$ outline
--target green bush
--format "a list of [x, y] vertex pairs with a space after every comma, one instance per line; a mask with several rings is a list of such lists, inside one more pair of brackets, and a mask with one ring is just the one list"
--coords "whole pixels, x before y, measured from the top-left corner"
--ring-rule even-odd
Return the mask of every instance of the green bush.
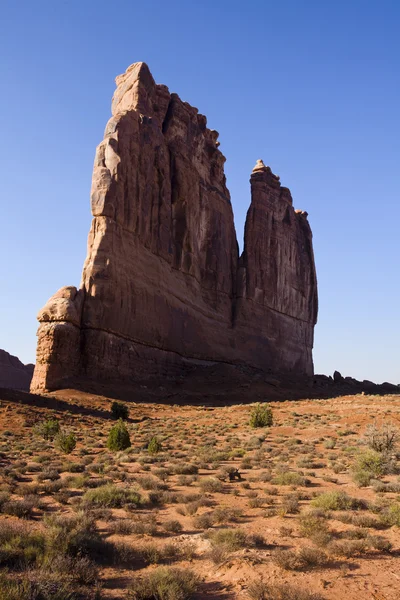
[[352, 470], [353, 481], [360, 487], [364, 487], [369, 485], [372, 479], [376, 479], [383, 475], [387, 471], [388, 463], [384, 453], [381, 453], [374, 450], [367, 450], [359, 455]]
[[40, 436], [47, 440], [52, 441], [57, 434], [58, 434], [60, 430], [60, 426], [58, 421], [54, 419], [50, 419], [38, 425], [34, 429], [35, 433]]
[[150, 441], [147, 448], [149, 454], [153, 454], [153, 455], [158, 453], [162, 450], [162, 446], [161, 442], [156, 438], [158, 437], [153, 437]]
[[320, 508], [324, 510], [356, 510], [360, 508], [366, 508], [365, 502], [351, 497], [343, 491], [330, 491], [321, 494], [312, 500], [311, 505], [316, 508]]
[[117, 423], [110, 430], [107, 442], [107, 449], [114, 451], [119, 451], [124, 450], [131, 446], [130, 438], [129, 433], [123, 420], [119, 419]]
[[129, 416], [129, 409], [127, 405], [123, 403], [115, 401], [114, 401], [111, 406], [111, 413], [113, 418], [117, 420], [120, 419], [127, 420]]
[[141, 501], [140, 495], [136, 489], [118, 487], [113, 484], [106, 484], [94, 489], [91, 489], [86, 492], [83, 497], [83, 502], [88, 505], [95, 507], [120, 508], [128, 504], [139, 505]]
[[306, 486], [309, 482], [309, 480], [299, 473], [294, 471], [288, 471], [279, 474], [272, 479], [272, 483], [276, 485]]
[[267, 404], [263, 404], [257, 403], [252, 409], [250, 415], [250, 426], [254, 428], [267, 427], [272, 425], [273, 421], [273, 417], [271, 408]]
[[66, 454], [70, 454], [74, 450], [76, 446], [76, 438], [73, 433], [59, 432], [56, 436], [54, 440], [54, 444], [55, 448]]
[[214, 530], [209, 533], [209, 538], [212, 546], [221, 546], [225, 547], [227, 551], [235, 551], [246, 546], [247, 541], [247, 537], [245, 533], [242, 529], [217, 529], [219, 530]]

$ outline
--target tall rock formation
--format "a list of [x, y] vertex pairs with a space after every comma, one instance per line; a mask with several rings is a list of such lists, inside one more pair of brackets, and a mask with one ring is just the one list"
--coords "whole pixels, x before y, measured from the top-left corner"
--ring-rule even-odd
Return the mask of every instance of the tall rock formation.
[[293, 209], [289, 190], [280, 186], [279, 179], [259, 160], [251, 176], [252, 199], [246, 221], [244, 253], [239, 258], [231, 204], [224, 173], [225, 158], [219, 150], [218, 133], [207, 128], [206, 118], [163, 85], [156, 84], [146, 64], [134, 63], [118, 78], [112, 105], [112, 115], [95, 158], [91, 198], [93, 218], [80, 288], [66, 287], [59, 290], [39, 313], [37, 361], [31, 389], [37, 391], [77, 385], [86, 380], [125, 383], [154, 376], [180, 374], [188, 365], [222, 363], [254, 366], [261, 369], [311, 375], [313, 371], [312, 357], [313, 331], [317, 313], [317, 288], [312, 247], [312, 237], [306, 214]]

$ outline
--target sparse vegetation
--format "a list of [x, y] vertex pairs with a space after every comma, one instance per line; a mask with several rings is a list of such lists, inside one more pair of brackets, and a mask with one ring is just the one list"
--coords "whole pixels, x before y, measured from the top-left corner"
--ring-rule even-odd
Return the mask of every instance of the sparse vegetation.
[[271, 426], [273, 422], [273, 418], [272, 411], [268, 404], [263, 404], [257, 403], [252, 409], [250, 415], [250, 419], [249, 423], [252, 428], [256, 428], [267, 427]]
[[[324, 593], [329, 600], [336, 596], [349, 559], [357, 559], [368, 582], [369, 564], [378, 565], [384, 577], [387, 558], [400, 542], [400, 482], [396, 444], [372, 447], [361, 433], [367, 413], [400, 412], [400, 403], [372, 404], [361, 412], [362, 427], [350, 399], [342, 399], [340, 415], [324, 400], [291, 404], [284, 402], [274, 405], [274, 429], [249, 428], [249, 406], [217, 407], [176, 407], [135, 404], [135, 424], [119, 419], [110, 425], [120, 432], [109, 446], [110, 400], [97, 400], [92, 416], [89, 411], [94, 401], [89, 398], [83, 415], [77, 408], [52, 416], [51, 408], [19, 405], [17, 412], [6, 412], [7, 430], [0, 435], [0, 569], [0, 598], [7, 600], [98, 600], [109, 593], [109, 578], [113, 578], [113, 593], [116, 597], [172, 600], [215, 592], [219, 585], [229, 586], [229, 572], [240, 572], [244, 582], [240, 597], [280, 600], [318, 600], [322, 597], [309, 590], [287, 585], [285, 581], [303, 571], [307, 581], [331, 581]], [[57, 441], [61, 434], [73, 436], [76, 444], [71, 455], [66, 456]], [[59, 426], [54, 436], [38, 432], [50, 420]], [[120, 588], [118, 571], [121, 567], [131, 583]], [[353, 595], [357, 592], [352, 578], [345, 581]], [[228, 594], [234, 598], [240, 596], [232, 587]], [[367, 401], [358, 396], [357, 405]], [[0, 403], [0, 417], [6, 415]], [[105, 413], [97, 409], [101, 402]]]
[[60, 451], [66, 454], [70, 454], [75, 448], [77, 443], [75, 435], [71, 432], [66, 432], [60, 431], [54, 439], [54, 446]]
[[57, 434], [58, 434], [60, 430], [60, 426], [58, 421], [54, 419], [49, 419], [36, 426], [34, 430], [36, 434], [41, 436], [46, 440], [52, 441]]

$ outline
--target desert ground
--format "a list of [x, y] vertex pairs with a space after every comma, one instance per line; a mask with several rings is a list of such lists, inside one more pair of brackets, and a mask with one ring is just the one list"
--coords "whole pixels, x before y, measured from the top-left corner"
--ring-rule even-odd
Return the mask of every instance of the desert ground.
[[[246, 403], [217, 407], [128, 402], [129, 418], [124, 421], [132, 445], [117, 452], [107, 448], [109, 432], [117, 422], [110, 411], [112, 399], [67, 389], [42, 396], [40, 402], [28, 394], [16, 392], [0, 393], [0, 530], [0, 600], [151, 599], [169, 600], [189, 598], [272, 600], [336, 600], [395, 600], [400, 598], [400, 442], [396, 445], [400, 422], [400, 395], [372, 396], [362, 394], [335, 398], [269, 402], [273, 421], [271, 426], [251, 427], [250, 420], [256, 405]], [[75, 443], [59, 444], [60, 433]], [[53, 440], [54, 420], [59, 430]]]

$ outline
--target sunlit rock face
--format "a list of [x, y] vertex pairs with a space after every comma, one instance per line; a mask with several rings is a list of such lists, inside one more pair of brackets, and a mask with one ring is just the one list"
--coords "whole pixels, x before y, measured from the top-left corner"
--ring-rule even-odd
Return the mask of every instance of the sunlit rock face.
[[225, 158], [219, 150], [218, 133], [207, 128], [207, 118], [162, 85], [156, 84], [146, 64], [134, 63], [116, 80], [117, 86], [112, 103], [112, 115], [96, 153], [91, 194], [92, 222], [80, 289], [65, 286], [53, 296], [39, 313], [37, 360], [31, 391], [49, 390], [89, 381], [128, 383], [156, 376], [179, 375], [192, 365], [227, 363], [255, 367], [261, 370], [309, 375], [313, 373], [312, 352], [314, 327], [317, 314], [317, 287], [312, 246], [312, 236], [306, 213], [293, 210], [290, 192], [262, 161], [258, 161], [251, 176], [251, 204], [247, 215], [243, 254], [239, 257], [231, 203], [224, 173]]

